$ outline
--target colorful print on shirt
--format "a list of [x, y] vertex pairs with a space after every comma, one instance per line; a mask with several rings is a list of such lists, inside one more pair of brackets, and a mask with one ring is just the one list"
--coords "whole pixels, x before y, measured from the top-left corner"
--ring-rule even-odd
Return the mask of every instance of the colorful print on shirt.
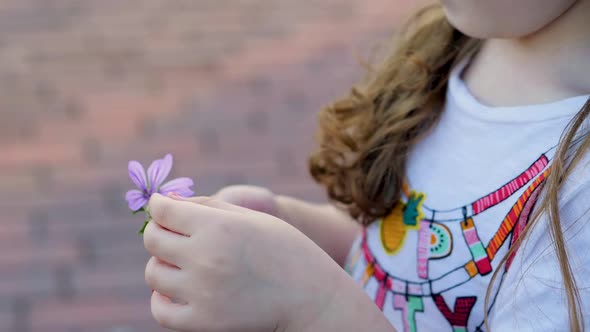
[[[397, 203], [389, 215], [367, 227], [355, 244], [345, 268], [365, 289], [374, 302], [398, 328], [403, 327], [403, 332], [419, 332], [417, 320], [424, 326], [432, 326], [422, 331], [484, 331], [484, 313], [492, 308], [504, 271], [499, 275], [488, 308], [484, 308], [485, 292], [495, 268], [504, 255], [498, 255], [501, 249], [505, 253], [516, 240], [528, 221], [542, 186], [549, 172], [549, 160], [544, 153], [523, 172], [494, 191], [465, 205], [450, 210], [436, 210], [428, 206], [428, 194], [407, 186], [403, 187], [404, 198]], [[503, 220], [499, 220], [493, 234], [488, 234], [489, 241], [482, 241], [480, 219], [484, 222], [490, 222], [483, 217], [487, 210], [499, 208], [507, 211]], [[399, 269], [415, 269], [415, 279], [400, 277]], [[443, 316], [447, 326], [436, 325], [435, 316]], [[459, 260], [452, 254], [461, 250], [463, 260]], [[438, 262], [436, 271], [432, 271], [431, 264]], [[506, 204], [510, 197], [513, 203]], [[510, 267], [510, 258], [505, 268]]]

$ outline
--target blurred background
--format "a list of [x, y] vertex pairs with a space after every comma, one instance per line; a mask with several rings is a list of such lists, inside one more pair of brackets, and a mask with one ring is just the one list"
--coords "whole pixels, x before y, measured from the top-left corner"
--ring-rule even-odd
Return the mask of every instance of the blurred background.
[[211, 194], [228, 184], [253, 184], [266, 186], [278, 192], [312, 200], [324, 200], [322, 191], [307, 176], [306, 160], [313, 143], [316, 115], [323, 105], [344, 94], [364, 73], [357, 59], [368, 57], [379, 42], [385, 42], [404, 18], [419, 3], [407, 0], [74, 0], [4, 0], [0, 4], [0, 211], [0, 332], [113, 332], [162, 331], [152, 320], [149, 309], [150, 290], [144, 285], [143, 268], [148, 258], [137, 233], [143, 219], [128, 212], [123, 194], [133, 186], [127, 175], [127, 161], [134, 158], [145, 164], [170, 152], [176, 157], [172, 176], [189, 176], [195, 180], [197, 194]]

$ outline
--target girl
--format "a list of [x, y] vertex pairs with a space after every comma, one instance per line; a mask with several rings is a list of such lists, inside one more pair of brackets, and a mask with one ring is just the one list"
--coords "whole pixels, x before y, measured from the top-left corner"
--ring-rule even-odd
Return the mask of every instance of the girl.
[[[320, 113], [319, 146], [310, 159], [311, 175], [326, 188], [334, 205], [315, 205], [252, 187], [226, 187], [212, 199], [153, 196], [150, 202], [153, 220], [145, 231], [145, 246], [153, 256], [146, 269], [146, 280], [153, 290], [152, 313], [161, 325], [180, 331], [560, 331], [582, 331], [590, 322], [590, 227], [587, 213], [590, 206], [590, 174], [586, 153], [590, 145], [586, 122], [590, 111], [590, 0], [565, 0], [475, 1], [448, 0], [420, 11], [405, 28], [392, 54], [372, 74], [370, 80]], [[345, 267], [351, 278], [335, 262]]]

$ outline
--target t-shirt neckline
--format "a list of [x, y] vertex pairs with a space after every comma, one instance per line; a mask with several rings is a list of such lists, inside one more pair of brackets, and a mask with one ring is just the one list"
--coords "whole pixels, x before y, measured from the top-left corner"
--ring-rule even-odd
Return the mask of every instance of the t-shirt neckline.
[[496, 122], [533, 122], [542, 121], [560, 118], [572, 118], [584, 105], [587, 101], [590, 95], [586, 95], [576, 96], [547, 103], [515, 106], [493, 106], [487, 105], [478, 100], [469, 90], [461, 76], [468, 64], [470, 59], [466, 58], [455, 66], [450, 75], [448, 85], [447, 100], [455, 103], [461, 111], [481, 120]]

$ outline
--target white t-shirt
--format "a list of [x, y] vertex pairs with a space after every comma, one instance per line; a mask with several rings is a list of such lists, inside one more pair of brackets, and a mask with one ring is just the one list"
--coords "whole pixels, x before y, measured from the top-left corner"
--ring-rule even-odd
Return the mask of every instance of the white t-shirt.
[[[435, 331], [485, 331], [484, 310], [490, 310], [489, 322], [492, 331], [569, 331], [567, 307], [557, 260], [552, 245], [547, 220], [543, 215], [528, 239], [519, 249], [507, 271], [502, 269], [493, 289], [489, 308], [484, 307], [485, 295], [492, 275], [513, 241], [513, 235], [525, 225], [553, 158], [559, 139], [567, 125], [589, 98], [581, 96], [547, 104], [513, 107], [489, 107], [477, 101], [470, 93], [461, 78], [462, 64], [454, 69], [449, 82], [446, 104], [441, 120], [429, 135], [413, 149], [408, 162], [407, 179], [404, 197], [389, 216], [370, 225], [355, 243], [350, 253], [346, 269], [360, 283], [398, 331], [416, 332]], [[586, 325], [590, 326], [590, 212], [590, 169], [587, 159], [583, 161], [564, 186], [560, 196], [561, 216], [571, 262], [582, 299]]]

